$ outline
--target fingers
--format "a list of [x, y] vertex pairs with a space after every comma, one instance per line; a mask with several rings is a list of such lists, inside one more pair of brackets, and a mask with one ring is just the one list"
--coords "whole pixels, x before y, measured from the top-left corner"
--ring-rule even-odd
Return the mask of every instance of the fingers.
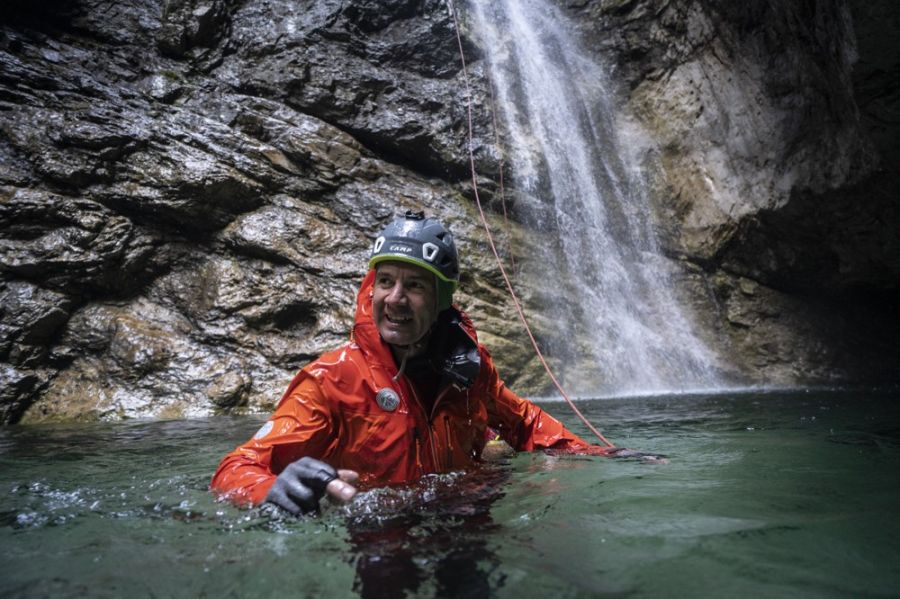
[[360, 478], [357, 472], [350, 470], [337, 470], [338, 477], [330, 481], [325, 489], [326, 493], [331, 497], [341, 502], [348, 502], [356, 495], [357, 489], [351, 484]]
[[271, 503], [294, 515], [298, 515], [310, 511], [314, 508], [312, 502], [314, 498], [311, 490], [301, 484], [290, 485], [282, 484], [275, 484], [266, 497], [266, 503]]
[[316, 511], [319, 507], [319, 501], [324, 493], [341, 503], [349, 502], [356, 494], [357, 490], [353, 484], [358, 480], [359, 476], [357, 472], [350, 470], [336, 470], [326, 463], [309, 457], [304, 457], [288, 465], [279, 475], [268, 493], [265, 501], [274, 504], [295, 515]]
[[331, 466], [324, 462], [308, 457], [304, 457], [289, 465], [286, 469], [291, 471], [291, 475], [295, 477], [314, 490], [318, 493], [322, 493], [328, 484], [337, 477], [337, 473]]
[[349, 483], [354, 483], [359, 479], [359, 475], [356, 471], [344, 469], [339, 469], [337, 472], [338, 477], [342, 480]]

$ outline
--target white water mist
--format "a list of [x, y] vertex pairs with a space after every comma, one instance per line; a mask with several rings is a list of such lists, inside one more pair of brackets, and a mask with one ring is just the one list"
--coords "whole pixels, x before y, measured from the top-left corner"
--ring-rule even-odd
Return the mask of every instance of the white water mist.
[[543, 301], [566, 341], [550, 351], [560, 362], [564, 383], [576, 393], [584, 395], [666, 392], [718, 386], [714, 354], [693, 334], [693, 326], [673, 294], [669, 272], [673, 265], [661, 255], [651, 225], [649, 198], [640, 171], [621, 153], [614, 121], [614, 109], [605, 70], [586, 55], [573, 40], [575, 30], [557, 7], [544, 0], [469, 0], [476, 37], [484, 51], [506, 135], [506, 150], [513, 170], [516, 194], [535, 197], [535, 202], [520, 201], [517, 210], [533, 204], [532, 214], [521, 215], [538, 233], [526, 252], [528, 275], [540, 277]]

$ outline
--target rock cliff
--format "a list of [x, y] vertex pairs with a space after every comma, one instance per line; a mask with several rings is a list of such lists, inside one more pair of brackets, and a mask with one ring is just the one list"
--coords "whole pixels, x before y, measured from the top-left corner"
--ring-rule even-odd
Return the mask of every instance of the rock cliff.
[[634, 149], [651, 171], [658, 228], [669, 255], [692, 265], [682, 285], [706, 331], [716, 331], [709, 342], [729, 355], [742, 374], [761, 384], [896, 380], [900, 358], [896, 342], [900, 244], [900, 208], [892, 190], [898, 175], [897, 85], [894, 79], [900, 60], [895, 44], [899, 13], [890, 2], [673, 2], [567, 2], [598, 55], [606, 57], [621, 84], [626, 128], [634, 121], [650, 135]]
[[[480, 230], [469, 185], [466, 98], [453, 23], [445, 3], [437, 0], [345, 1], [129, 0], [112, 4], [95, 0], [14, 0], [0, 26], [0, 421], [11, 422], [59, 418], [181, 417], [271, 407], [297, 367], [348, 337], [355, 293], [373, 233], [405, 208], [425, 209], [450, 224], [465, 254], [460, 304], [473, 315], [510, 385], [524, 393], [548, 390], [517, 324]], [[622, 86], [623, 125], [647, 132], [633, 147], [651, 173], [658, 226], [668, 255], [681, 268], [681, 293], [701, 318], [706, 340], [727, 358], [734, 382], [790, 384], [897, 380], [898, 214], [892, 193], [899, 171], [897, 158], [896, 19], [890, 3], [766, 2], [602, 0], [562, 3]], [[463, 36], [474, 100], [475, 157], [493, 228], [502, 232], [517, 259], [527, 253], [527, 229], [517, 221], [505, 226], [496, 193], [503, 151], [494, 144], [487, 78], [463, 11]], [[517, 281], [529, 309], [538, 313], [532, 281]], [[539, 332], [551, 339], [554, 327], [537, 316]]]

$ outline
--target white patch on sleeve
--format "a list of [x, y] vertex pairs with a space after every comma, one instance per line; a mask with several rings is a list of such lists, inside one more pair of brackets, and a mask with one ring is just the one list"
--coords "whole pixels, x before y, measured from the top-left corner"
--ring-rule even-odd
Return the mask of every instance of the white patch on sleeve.
[[258, 440], [263, 438], [269, 434], [272, 430], [274, 426], [274, 421], [268, 421], [260, 428], [254, 436], [253, 439]]

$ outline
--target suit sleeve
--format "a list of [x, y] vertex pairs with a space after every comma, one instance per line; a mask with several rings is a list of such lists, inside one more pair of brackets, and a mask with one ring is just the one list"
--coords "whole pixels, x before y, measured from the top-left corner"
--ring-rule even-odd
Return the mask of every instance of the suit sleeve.
[[531, 402], [520, 397], [510, 390], [500, 378], [486, 349], [482, 347], [482, 360], [488, 369], [487, 380], [489, 402], [488, 425], [496, 431], [502, 439], [517, 451], [531, 451], [541, 449], [550, 449], [573, 453], [591, 455], [607, 455], [608, 448], [591, 444], [570, 431], [559, 421]]
[[335, 441], [334, 420], [328, 408], [327, 402], [314, 378], [301, 371], [289, 387], [274, 413], [253, 438], [224, 457], [210, 483], [210, 489], [239, 505], [255, 505], [263, 502], [278, 474], [290, 463], [305, 456], [326, 460], [333, 451]]

